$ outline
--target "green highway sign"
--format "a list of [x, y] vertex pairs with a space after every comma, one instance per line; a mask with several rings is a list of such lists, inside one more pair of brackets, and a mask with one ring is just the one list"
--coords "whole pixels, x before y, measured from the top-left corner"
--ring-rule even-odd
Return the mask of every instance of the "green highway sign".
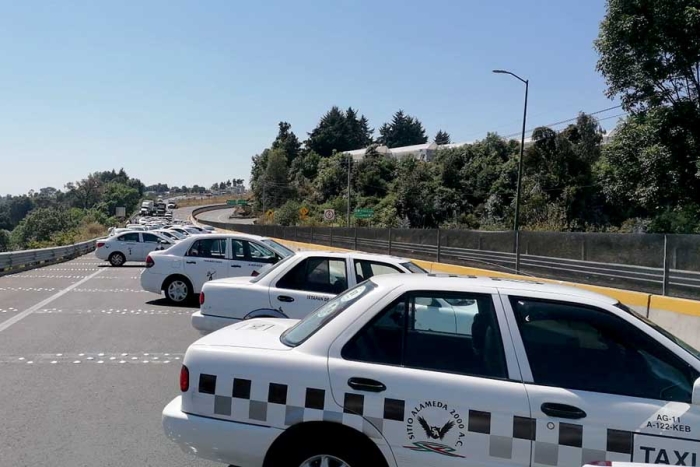
[[226, 204], [230, 206], [238, 206], [236, 205], [244, 206], [248, 205], [248, 204], [247, 200], [241, 199], [237, 200], [227, 200]]
[[367, 208], [363, 208], [361, 209], [356, 209], [354, 212], [354, 217], [358, 219], [369, 219], [373, 217], [374, 215], [374, 210], [372, 209]]

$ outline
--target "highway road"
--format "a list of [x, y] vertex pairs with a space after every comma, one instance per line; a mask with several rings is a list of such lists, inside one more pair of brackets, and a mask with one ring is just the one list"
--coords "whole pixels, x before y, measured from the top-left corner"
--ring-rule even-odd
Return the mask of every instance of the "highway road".
[[[157, 467], [214, 466], [219, 464], [202, 461], [184, 453], [164, 436], [161, 424], [161, 411], [170, 400], [179, 394], [179, 372], [184, 351], [199, 336], [191, 327], [189, 317], [195, 308], [170, 306], [158, 295], [142, 291], [138, 282], [143, 265], [113, 268], [90, 254], [71, 261], [0, 278], [0, 466], [102, 467], [127, 465]], [[188, 211], [182, 209], [177, 215], [186, 217]]]
[[206, 221], [224, 222], [228, 222], [236, 224], [254, 224], [254, 219], [229, 218], [233, 211], [233, 209], [222, 209], [213, 211], [205, 212], [199, 215], [198, 214], [198, 219]]

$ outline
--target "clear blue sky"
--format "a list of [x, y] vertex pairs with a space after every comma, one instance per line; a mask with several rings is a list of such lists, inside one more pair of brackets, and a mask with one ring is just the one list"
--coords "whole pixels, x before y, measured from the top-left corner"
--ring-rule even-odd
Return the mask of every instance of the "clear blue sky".
[[[91, 171], [123, 168], [146, 183], [206, 184], [234, 177], [249, 179], [251, 156], [265, 148], [274, 138], [279, 120], [287, 120], [302, 141], [330, 106], [353, 107], [365, 114], [376, 129], [400, 108], [422, 120], [432, 139], [438, 129], [448, 130], [454, 142], [480, 139], [490, 130], [505, 135], [519, 132], [524, 87], [511, 77], [491, 74], [493, 68], [507, 68], [531, 80], [529, 128], [573, 117], [580, 111], [595, 111], [615, 105], [603, 95], [605, 84], [595, 69], [597, 57], [592, 44], [604, 13], [604, 0], [557, 0], [311, 1], [189, 1], [159, 0], [114, 2], [2, 0], [0, 10], [0, 193], [18, 194], [45, 186], [62, 187], [66, 182], [82, 178]], [[602, 122], [610, 129], [615, 119]]]

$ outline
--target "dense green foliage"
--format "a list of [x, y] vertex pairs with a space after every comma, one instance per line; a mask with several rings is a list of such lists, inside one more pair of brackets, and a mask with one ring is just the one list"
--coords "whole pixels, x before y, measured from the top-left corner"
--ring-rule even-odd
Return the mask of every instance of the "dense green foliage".
[[[604, 133], [595, 117], [581, 113], [576, 122], [560, 131], [544, 127], [534, 129], [524, 153], [521, 210], [523, 228], [541, 230], [700, 233], [700, 0], [609, 0], [595, 46], [600, 55], [598, 66], [608, 85], [608, 97], [619, 97], [628, 115], [603, 145]], [[398, 110], [390, 121], [380, 126], [376, 140], [366, 118], [350, 107], [345, 113], [335, 106], [321, 120], [302, 145], [287, 122], [281, 122], [279, 135], [269, 148], [254, 157], [251, 178], [258, 209], [277, 209], [273, 221], [289, 224], [320, 222], [322, 208], [336, 208], [336, 223], [343, 224], [349, 196], [350, 208], [373, 208], [376, 214], [370, 223], [381, 226], [510, 229], [513, 223], [519, 144], [490, 133], [484, 140], [457, 148], [439, 149], [429, 163], [411, 157], [399, 160], [377, 153], [375, 144], [392, 148], [428, 142], [424, 127], [418, 119]], [[342, 152], [368, 147], [363, 159], [354, 161]], [[303, 206], [312, 212], [307, 221], [291, 214], [292, 209]], [[450, 144], [450, 135], [441, 129], [433, 139], [438, 145]], [[358, 220], [357, 225], [365, 225], [370, 221]]]
[[0, 251], [70, 244], [77, 241], [90, 239], [105, 233], [106, 227], [116, 225], [118, 220], [113, 217], [116, 213], [116, 208], [122, 206], [130, 213], [135, 211], [146, 187], [137, 179], [131, 178], [123, 170], [117, 171], [96, 172], [83, 179], [66, 185], [64, 191], [51, 187], [42, 188], [37, 192], [31, 191], [26, 195], [0, 197]]

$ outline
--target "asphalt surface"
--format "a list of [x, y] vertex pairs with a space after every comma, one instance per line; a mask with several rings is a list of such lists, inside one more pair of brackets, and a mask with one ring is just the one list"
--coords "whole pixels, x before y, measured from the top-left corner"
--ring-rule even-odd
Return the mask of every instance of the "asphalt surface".
[[[189, 317], [195, 308], [169, 306], [160, 296], [142, 291], [138, 282], [143, 264], [128, 264], [121, 268], [114, 268], [90, 254], [71, 261], [0, 278], [0, 439], [0, 466], [16, 467], [143, 466], [193, 467], [222, 465], [200, 460], [184, 453], [164, 436], [161, 424], [161, 411], [178, 393], [180, 363], [187, 348], [199, 336], [191, 327]], [[176, 212], [177, 217], [188, 217], [188, 210]]]
[[249, 218], [245, 219], [237, 218], [229, 218], [233, 211], [233, 209], [220, 209], [222, 210], [217, 210], [205, 212], [197, 216], [199, 220], [206, 221], [225, 222], [237, 224], [253, 224], [255, 219]]

